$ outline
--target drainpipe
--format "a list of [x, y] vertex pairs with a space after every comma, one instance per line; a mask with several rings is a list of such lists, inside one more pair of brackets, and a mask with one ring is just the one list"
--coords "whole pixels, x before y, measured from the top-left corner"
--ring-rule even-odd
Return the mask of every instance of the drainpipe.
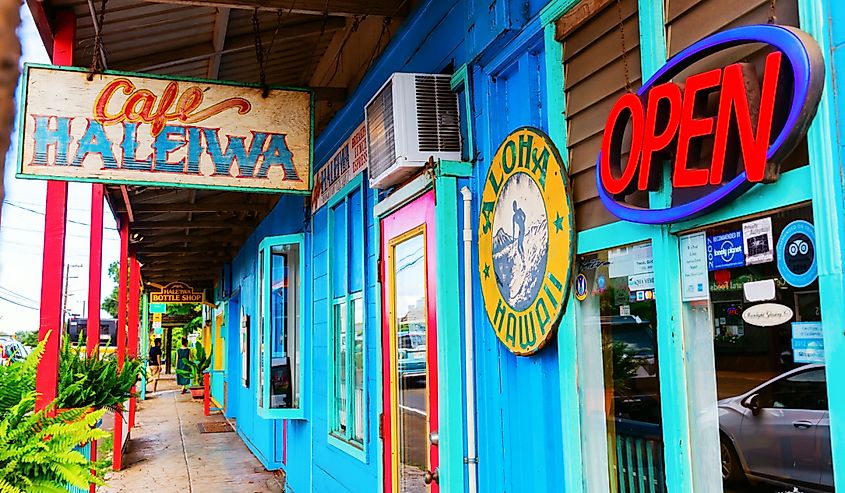
[[470, 189], [465, 186], [461, 190], [464, 208], [463, 249], [464, 258], [465, 312], [465, 326], [464, 330], [465, 342], [466, 405], [467, 439], [467, 455], [464, 460], [467, 466], [468, 480], [468, 493], [477, 493], [477, 470], [478, 460], [476, 453], [475, 395], [473, 331], [472, 274], [471, 266], [472, 254], [472, 240], [471, 219], [472, 197]]

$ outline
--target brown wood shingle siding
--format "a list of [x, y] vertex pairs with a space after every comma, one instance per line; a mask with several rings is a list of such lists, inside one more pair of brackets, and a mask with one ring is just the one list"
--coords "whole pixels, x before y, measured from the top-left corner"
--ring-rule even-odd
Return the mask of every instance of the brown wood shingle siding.
[[[610, 223], [617, 219], [608, 212], [598, 197], [596, 185], [595, 164], [607, 115], [618, 97], [626, 92], [625, 73], [626, 64], [631, 89], [636, 90], [641, 83], [638, 16], [636, 0], [621, 0], [621, 10], [624, 30], [620, 29], [620, 9], [616, 2], [592, 2], [591, 8], [595, 13], [587, 20], [565, 16], [558, 21], [557, 29], [558, 39], [563, 45], [564, 83], [567, 129], [567, 149], [575, 206], [576, 226], [579, 231]], [[624, 31], [626, 57], [622, 56], [622, 32]], [[573, 11], [571, 15], [584, 16], [580, 11]]]

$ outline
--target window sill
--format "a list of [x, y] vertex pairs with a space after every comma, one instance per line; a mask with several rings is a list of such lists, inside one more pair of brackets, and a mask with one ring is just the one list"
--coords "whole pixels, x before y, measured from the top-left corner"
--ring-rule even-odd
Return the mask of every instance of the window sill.
[[366, 450], [362, 444], [356, 442], [352, 442], [345, 439], [342, 439], [331, 433], [327, 437], [328, 444], [355, 458], [364, 464], [368, 463]]

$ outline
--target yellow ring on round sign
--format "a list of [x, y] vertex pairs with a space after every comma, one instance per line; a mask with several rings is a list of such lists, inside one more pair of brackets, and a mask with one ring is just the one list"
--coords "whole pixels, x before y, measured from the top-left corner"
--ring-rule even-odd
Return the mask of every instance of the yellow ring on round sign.
[[575, 251], [575, 231], [571, 192], [560, 154], [548, 136], [540, 130], [532, 127], [522, 127], [509, 134], [494, 155], [482, 193], [478, 231], [479, 269], [485, 311], [500, 341], [512, 352], [518, 355], [532, 355], [551, 340], [565, 306], [569, 291]]

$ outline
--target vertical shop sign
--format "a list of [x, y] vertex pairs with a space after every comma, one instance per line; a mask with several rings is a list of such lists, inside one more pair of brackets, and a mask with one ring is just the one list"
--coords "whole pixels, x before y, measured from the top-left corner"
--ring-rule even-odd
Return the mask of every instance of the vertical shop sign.
[[742, 230], [737, 230], [730, 232], [707, 237], [707, 252], [708, 270], [712, 271], [737, 267], [741, 267], [745, 265], [745, 259], [742, 238]]
[[743, 244], [746, 265], [753, 265], [771, 262], [774, 258], [771, 217], [766, 218], [744, 223], [742, 224]]
[[824, 346], [822, 322], [792, 322], [792, 339], [793, 359], [794, 363], [824, 363]]
[[709, 289], [705, 232], [700, 232], [680, 237], [680, 252], [682, 287], [682, 301], [709, 300]]
[[89, 79], [87, 70], [73, 67], [25, 65], [23, 77], [23, 96], [20, 120], [20, 150], [18, 160], [18, 177], [123, 184], [205, 188], [259, 192], [311, 193], [312, 92], [304, 89], [273, 89], [263, 98], [261, 88], [207, 81], [175, 80], [159, 76], [106, 71]]
[[366, 125], [362, 123], [334, 154], [315, 174], [311, 201], [313, 213], [326, 204], [331, 197], [342, 189], [356, 176], [368, 167], [368, 154]]

